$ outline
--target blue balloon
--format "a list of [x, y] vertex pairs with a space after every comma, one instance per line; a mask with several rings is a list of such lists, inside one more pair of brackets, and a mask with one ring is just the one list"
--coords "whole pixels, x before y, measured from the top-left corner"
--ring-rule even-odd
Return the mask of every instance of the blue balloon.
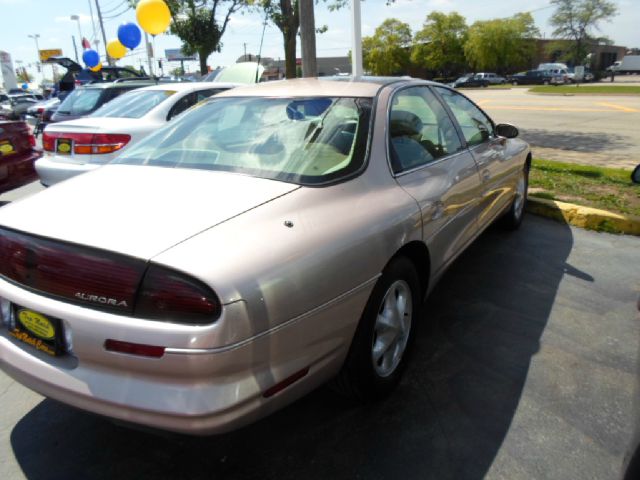
[[88, 67], [92, 68], [96, 66], [100, 63], [100, 59], [99, 54], [94, 50], [90, 49], [83, 52], [82, 58], [84, 62]]
[[130, 22], [121, 24], [118, 28], [117, 35], [119, 40], [121, 44], [130, 49], [134, 49], [140, 44], [141, 40], [141, 32], [137, 25]]
[[27, 83], [23, 83], [21, 86], [21, 87], [23, 90], [27, 90], [28, 89], [28, 85]]

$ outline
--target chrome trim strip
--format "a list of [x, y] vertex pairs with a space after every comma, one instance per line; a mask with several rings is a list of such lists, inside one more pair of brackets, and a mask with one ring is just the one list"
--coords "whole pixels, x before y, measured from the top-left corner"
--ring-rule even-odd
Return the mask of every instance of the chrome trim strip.
[[313, 315], [335, 304], [374, 283], [382, 275], [379, 272], [377, 275], [363, 283], [344, 293], [302, 314], [288, 320], [272, 328], [259, 333], [253, 336], [236, 343], [220, 347], [198, 349], [180, 348], [165, 348], [165, 354], [193, 355], [214, 354], [223, 353], [240, 348], [250, 343], [255, 340], [274, 333], [295, 323]]

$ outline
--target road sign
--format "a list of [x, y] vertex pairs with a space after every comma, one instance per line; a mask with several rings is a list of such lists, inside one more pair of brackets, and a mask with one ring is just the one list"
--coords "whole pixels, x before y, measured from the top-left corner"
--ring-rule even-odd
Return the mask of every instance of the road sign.
[[185, 55], [181, 49], [165, 49], [165, 56], [168, 61], [194, 61], [198, 58], [194, 55]]
[[56, 56], [60, 56], [63, 54], [62, 49], [49, 49], [45, 50], [39, 50], [40, 60], [42, 62], [44, 62], [51, 57]]
[[574, 75], [575, 73], [574, 80], [577, 82], [582, 81], [584, 78], [584, 73], [585, 67], [583, 66], [576, 66], [574, 69]]

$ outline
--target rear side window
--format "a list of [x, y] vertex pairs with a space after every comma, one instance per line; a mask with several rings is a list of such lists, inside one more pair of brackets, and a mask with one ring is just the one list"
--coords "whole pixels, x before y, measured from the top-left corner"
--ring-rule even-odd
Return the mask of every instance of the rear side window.
[[445, 88], [435, 87], [451, 110], [462, 130], [462, 132], [469, 147], [480, 144], [486, 141], [493, 136], [493, 123], [483, 112], [470, 101], [460, 94], [454, 91]]
[[97, 117], [136, 118], [140, 118], [145, 115], [155, 107], [175, 93], [173, 90], [136, 90], [127, 93], [107, 103], [93, 113], [92, 116]]
[[70, 115], [85, 115], [93, 111], [97, 106], [99, 101], [105, 90], [101, 88], [79, 88], [71, 92], [60, 105], [57, 112]]
[[454, 125], [443, 107], [434, 94], [426, 87], [411, 87], [400, 91], [393, 99], [389, 122], [390, 147], [392, 170], [396, 173], [409, 170], [431, 162], [439, 158], [456, 152], [462, 148], [461, 143]]

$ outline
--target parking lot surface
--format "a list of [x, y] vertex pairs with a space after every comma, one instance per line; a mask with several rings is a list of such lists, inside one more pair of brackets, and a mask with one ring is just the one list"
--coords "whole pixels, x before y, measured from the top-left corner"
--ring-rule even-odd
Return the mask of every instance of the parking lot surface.
[[640, 163], [640, 140], [637, 133], [640, 122], [640, 96], [584, 95], [549, 95], [529, 94], [527, 88], [514, 88], [505, 90], [479, 89], [468, 89], [463, 92], [475, 101], [492, 116], [495, 121], [514, 124], [520, 129], [522, 138], [530, 143], [535, 156], [546, 159], [624, 168], [632, 168]]
[[459, 258], [430, 297], [420, 325], [409, 369], [395, 393], [384, 401], [363, 406], [352, 405], [323, 388], [274, 415], [239, 431], [218, 437], [197, 438], [132, 430], [40, 397], [0, 373], [0, 479], [168, 478], [173, 479], [355, 479], [473, 479], [488, 478], [621, 479], [623, 460], [630, 448], [637, 415], [639, 326], [636, 305], [640, 285], [639, 264], [640, 238], [593, 233], [529, 215], [518, 232], [508, 234], [495, 227], [486, 232]]

